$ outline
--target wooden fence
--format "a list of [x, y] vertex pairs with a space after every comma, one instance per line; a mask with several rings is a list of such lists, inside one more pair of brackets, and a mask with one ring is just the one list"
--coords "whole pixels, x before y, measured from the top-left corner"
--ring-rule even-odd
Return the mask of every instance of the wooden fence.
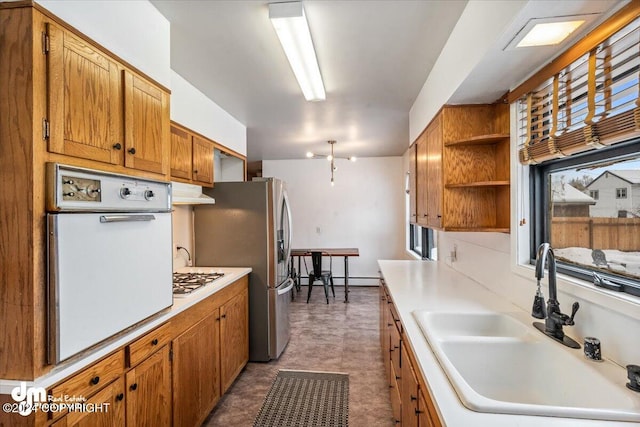
[[594, 249], [617, 249], [623, 251], [640, 251], [640, 218], [610, 218], [588, 217], [552, 217], [552, 230], [551, 243], [554, 248], [579, 247]]

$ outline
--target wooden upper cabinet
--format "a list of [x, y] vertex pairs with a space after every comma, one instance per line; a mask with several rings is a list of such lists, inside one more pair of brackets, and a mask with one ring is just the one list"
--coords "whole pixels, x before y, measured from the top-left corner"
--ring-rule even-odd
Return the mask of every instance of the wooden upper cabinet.
[[207, 187], [213, 187], [214, 183], [214, 154], [216, 143], [172, 121], [171, 126], [171, 177], [177, 180]]
[[116, 165], [147, 172], [167, 175], [169, 171], [168, 165], [169, 123], [169, 93], [164, 89], [132, 71], [121, 63], [89, 42], [53, 22], [46, 23], [49, 49], [47, 55], [47, 94], [48, 118], [43, 127], [49, 127], [48, 151], [74, 157]]
[[482, 105], [444, 106], [417, 140], [417, 219], [419, 225], [442, 230], [455, 231], [485, 231], [510, 232], [510, 174], [509, 169], [510, 159], [509, 110], [508, 105]]
[[131, 72], [123, 70], [124, 90], [125, 142], [125, 166], [132, 168], [159, 173], [164, 173], [164, 159], [163, 142], [169, 134], [169, 99], [168, 94], [143, 78]]
[[47, 24], [49, 37], [48, 74], [49, 143], [48, 149], [52, 152], [114, 164], [121, 164], [123, 157], [122, 110], [120, 103], [120, 77], [118, 65], [107, 56], [68, 31], [52, 23]]
[[417, 197], [416, 190], [417, 192], [416, 181], [416, 174], [417, 170], [416, 166], [417, 158], [417, 144], [412, 144], [409, 149], [409, 215], [409, 219], [410, 223], [415, 224], [417, 221], [417, 204], [416, 206]]
[[421, 134], [416, 143], [416, 207], [417, 223], [422, 226], [428, 226], [427, 201], [427, 196], [429, 184], [427, 174], [427, 170], [428, 166], [427, 161], [428, 157], [427, 152], [427, 133], [426, 131]]
[[442, 206], [443, 202], [442, 173], [442, 133], [440, 116], [435, 118], [427, 132], [426, 136], [427, 154], [427, 177], [426, 181], [428, 187], [426, 200], [427, 224], [430, 228], [441, 228], [443, 215]]
[[191, 179], [192, 166], [192, 135], [186, 131], [172, 124], [171, 129], [171, 176], [174, 177], [189, 180]]
[[193, 179], [194, 183], [207, 186], [212, 186], [214, 181], [214, 144], [208, 140], [197, 136], [193, 136]]

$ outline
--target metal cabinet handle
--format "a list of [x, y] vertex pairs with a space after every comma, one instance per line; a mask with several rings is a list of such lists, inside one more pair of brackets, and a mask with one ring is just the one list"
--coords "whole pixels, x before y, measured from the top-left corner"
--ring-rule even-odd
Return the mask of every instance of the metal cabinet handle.
[[136, 390], [138, 386], [137, 383], [135, 383], [131, 385], [130, 388], [131, 391], [135, 391]]
[[124, 395], [125, 394], [121, 393], [119, 394], [115, 397], [116, 401], [122, 401], [124, 399]]
[[112, 148], [116, 150], [120, 150], [122, 149], [122, 145], [119, 143], [115, 143], [117, 144], [113, 144]]
[[158, 344], [158, 339], [156, 338], [155, 340], [154, 338], [151, 342], [152, 345], [154, 346]]
[[90, 381], [91, 384], [93, 385], [97, 385], [99, 383], [100, 379], [100, 377], [98, 376], [93, 377]]
[[132, 155], [136, 154], [136, 149], [133, 147], [129, 149], [128, 152]]

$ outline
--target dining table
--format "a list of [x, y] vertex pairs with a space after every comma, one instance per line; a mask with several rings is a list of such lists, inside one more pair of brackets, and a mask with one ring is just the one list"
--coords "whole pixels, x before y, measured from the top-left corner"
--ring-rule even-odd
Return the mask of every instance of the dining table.
[[294, 266], [294, 257], [297, 257], [297, 266], [298, 268], [294, 278], [296, 285], [296, 289], [300, 291], [300, 283], [301, 259], [305, 256], [311, 256], [311, 252], [322, 252], [324, 256], [329, 255], [339, 257], [344, 257], [344, 275], [345, 297], [345, 303], [349, 303], [349, 257], [359, 257], [359, 248], [314, 248], [316, 249], [305, 248], [291, 249], [291, 271], [295, 271]]

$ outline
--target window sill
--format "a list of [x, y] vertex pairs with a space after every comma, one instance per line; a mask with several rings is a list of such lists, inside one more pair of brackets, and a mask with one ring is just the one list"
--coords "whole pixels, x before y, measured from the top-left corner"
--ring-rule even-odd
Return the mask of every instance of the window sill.
[[406, 254], [411, 258], [417, 260], [422, 260], [422, 259], [419, 255], [414, 252], [410, 250], [405, 250]]
[[[596, 287], [593, 283], [562, 274], [558, 274], [557, 279], [558, 291], [563, 293], [601, 306], [636, 319], [640, 319], [640, 300], [635, 296]], [[530, 281], [535, 284], [535, 268], [531, 265], [516, 264], [512, 269], [513, 273]]]

